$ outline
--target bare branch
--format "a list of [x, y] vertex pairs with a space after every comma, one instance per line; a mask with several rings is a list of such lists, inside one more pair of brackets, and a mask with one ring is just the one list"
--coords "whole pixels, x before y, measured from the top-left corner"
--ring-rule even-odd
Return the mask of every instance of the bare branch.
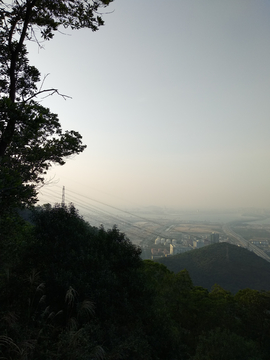
[[40, 87], [39, 90], [40, 92], [42, 90], [44, 83], [46, 79], [49, 75], [49, 73], [45, 75], [43, 79]]
[[41, 41], [37, 38], [35, 30], [33, 26], [31, 25], [29, 25], [31, 35], [28, 38], [29, 41], [34, 42], [36, 43], [39, 49], [44, 49], [44, 46], [40, 43], [43, 42], [45, 41]]
[[54, 173], [54, 175], [47, 179], [44, 179], [42, 183], [41, 181], [37, 186], [36, 184], [36, 188], [42, 195], [42, 191], [40, 191], [43, 187], [52, 185], [54, 186], [59, 183], [59, 179], [55, 179], [56, 175]]
[[60, 96], [65, 100], [69, 98], [73, 98], [67, 95], [61, 94], [57, 89], [51, 88], [53, 89], [49, 89], [41, 90], [37, 92], [31, 96], [27, 98], [24, 102], [25, 103], [37, 96], [43, 93], [48, 92], [50, 93], [46, 96], [41, 99], [44, 99], [55, 94], [58, 94]]

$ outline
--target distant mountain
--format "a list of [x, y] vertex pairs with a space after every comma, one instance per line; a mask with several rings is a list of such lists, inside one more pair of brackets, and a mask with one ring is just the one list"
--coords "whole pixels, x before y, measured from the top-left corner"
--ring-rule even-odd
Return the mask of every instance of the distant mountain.
[[156, 261], [163, 264], [170, 270], [176, 273], [184, 269], [187, 269], [195, 286], [201, 286], [210, 290], [214, 284], [218, 284], [224, 289], [235, 293], [241, 289], [248, 288], [258, 290], [270, 290], [270, 263], [255, 254], [247, 249], [224, 242], [203, 247], [203, 248], [180, 254], [169, 257], [161, 258]]

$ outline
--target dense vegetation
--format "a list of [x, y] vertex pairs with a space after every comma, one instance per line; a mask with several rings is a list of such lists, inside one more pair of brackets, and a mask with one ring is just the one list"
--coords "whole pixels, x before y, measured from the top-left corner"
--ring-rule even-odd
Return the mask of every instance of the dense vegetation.
[[0, 288], [0, 357], [4, 359], [107, 359], [111, 360], [124, 359], [166, 360], [181, 359], [231, 359], [269, 359], [270, 349], [270, 292], [261, 292], [249, 289], [241, 290], [234, 295], [217, 285], [210, 291], [202, 287], [194, 286], [186, 269], [175, 274], [163, 265], [148, 260], [144, 261], [140, 259], [140, 249], [133, 245], [116, 227], [109, 230], [89, 226], [73, 206], [66, 207], [61, 205], [53, 206], [47, 205], [31, 210], [31, 221], [26, 221], [16, 215], [0, 222], [1, 239]]
[[194, 284], [205, 287], [210, 291], [214, 284], [218, 284], [228, 291], [235, 293], [242, 289], [247, 288], [258, 290], [270, 290], [270, 285], [269, 281], [270, 275], [270, 263], [245, 248], [239, 247], [225, 242], [206, 246], [206, 247], [170, 257], [158, 259], [158, 261], [166, 266], [172, 271], [176, 273], [183, 269], [187, 269]]

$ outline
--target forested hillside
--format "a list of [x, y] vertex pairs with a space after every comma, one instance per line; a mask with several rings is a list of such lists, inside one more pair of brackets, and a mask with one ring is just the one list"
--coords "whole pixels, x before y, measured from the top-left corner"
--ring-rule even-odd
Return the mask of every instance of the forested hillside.
[[270, 292], [261, 292], [250, 289], [241, 290], [234, 295], [217, 285], [210, 291], [202, 287], [194, 286], [186, 269], [175, 274], [161, 264], [140, 258], [140, 249], [135, 246], [116, 228], [109, 230], [93, 227], [84, 220], [73, 206], [58, 205], [53, 207], [46, 205], [32, 210], [31, 224], [14, 215], [1, 222], [0, 309], [0, 354], [3, 359], [112, 359], [143, 359], [147, 360], [200, 359], [269, 359], [270, 349]]
[[194, 284], [198, 286], [202, 286], [206, 288], [210, 291], [213, 285], [218, 284], [225, 289], [235, 293], [242, 289], [249, 288], [257, 290], [270, 290], [270, 263], [248, 250], [244, 248], [224, 242], [224, 243], [213, 244], [206, 247], [170, 257], [160, 258], [158, 262], [164, 264], [172, 271], [176, 273], [184, 269], [188, 271]]

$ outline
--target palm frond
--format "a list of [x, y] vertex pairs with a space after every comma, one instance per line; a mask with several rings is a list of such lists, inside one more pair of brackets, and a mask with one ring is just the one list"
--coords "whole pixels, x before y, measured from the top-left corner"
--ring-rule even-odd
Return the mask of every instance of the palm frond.
[[37, 286], [36, 291], [38, 292], [42, 292], [43, 293], [45, 288], [45, 284], [43, 283], [41, 283]]
[[87, 317], [87, 318], [94, 315], [95, 312], [94, 307], [95, 309], [94, 303], [89, 300], [85, 300], [79, 305], [78, 312], [78, 316], [81, 317]]
[[69, 305], [67, 306], [72, 306], [74, 304], [76, 296], [79, 294], [77, 292], [71, 285], [66, 293], [65, 300], [65, 302]]
[[0, 337], [0, 346], [3, 345], [9, 348], [11, 347], [12, 348], [17, 352], [21, 354], [21, 350], [18, 346], [14, 341], [13, 339], [7, 336], [3, 335], [1, 336]]
[[93, 350], [91, 356], [92, 359], [95, 360], [104, 360], [105, 358], [105, 353], [104, 349], [100, 346], [96, 346]]
[[67, 326], [70, 331], [74, 331], [77, 330], [78, 326], [78, 323], [76, 318], [72, 317], [68, 319], [68, 321]]

